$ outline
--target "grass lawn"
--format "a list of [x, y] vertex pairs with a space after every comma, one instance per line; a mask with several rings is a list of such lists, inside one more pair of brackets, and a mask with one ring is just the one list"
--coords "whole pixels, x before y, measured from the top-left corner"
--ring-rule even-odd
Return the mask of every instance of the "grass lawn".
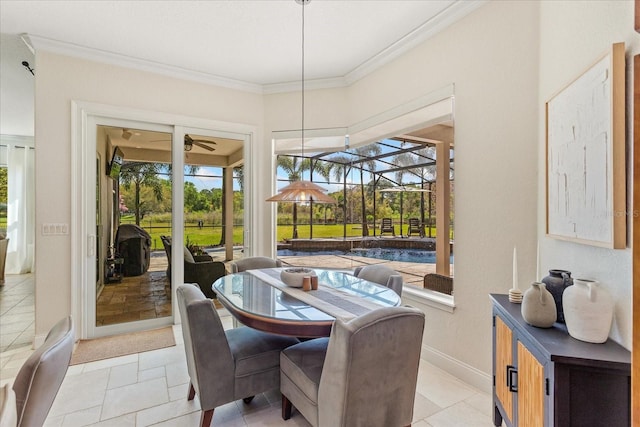
[[[200, 228], [196, 225], [187, 225], [184, 231], [185, 243], [193, 244], [204, 247], [220, 246], [221, 232], [221, 227], [217, 226], [216, 227], [206, 226]], [[313, 238], [342, 238], [344, 233], [343, 224], [329, 225], [313, 224]], [[171, 235], [171, 227], [159, 224], [152, 224], [149, 228], [148, 222], [142, 226], [151, 236], [152, 242], [152, 249], [157, 250], [162, 250], [163, 248], [160, 235]], [[283, 241], [292, 237], [293, 230], [293, 226], [289, 225], [281, 225], [277, 227], [277, 241]], [[347, 237], [360, 237], [362, 234], [361, 224], [348, 224], [346, 230]], [[233, 239], [234, 245], [242, 245], [243, 239], [243, 226], [235, 226], [233, 230]], [[298, 236], [302, 239], [306, 239], [310, 238], [310, 228], [308, 224], [303, 225], [298, 225]], [[408, 230], [408, 226], [403, 226], [403, 234], [407, 234]], [[432, 228], [432, 236], [435, 237], [436, 233], [434, 228]], [[371, 228], [370, 235], [373, 235]], [[378, 231], [375, 235], [379, 235]]]

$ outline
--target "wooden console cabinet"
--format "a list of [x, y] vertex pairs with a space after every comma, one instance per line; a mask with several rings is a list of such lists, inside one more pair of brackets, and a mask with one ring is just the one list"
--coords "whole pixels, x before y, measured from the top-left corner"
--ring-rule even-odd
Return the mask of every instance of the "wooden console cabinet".
[[490, 294], [493, 305], [493, 385], [494, 425], [499, 427], [503, 422], [510, 427], [574, 426], [578, 427], [601, 426], [613, 427], [618, 426], [627, 427], [631, 425], [630, 403], [631, 393], [631, 353], [618, 344], [610, 340], [602, 344], [591, 344], [574, 339], [568, 333], [564, 324], [556, 323], [553, 328], [543, 329], [528, 325], [521, 316], [521, 305], [509, 303], [507, 295]]

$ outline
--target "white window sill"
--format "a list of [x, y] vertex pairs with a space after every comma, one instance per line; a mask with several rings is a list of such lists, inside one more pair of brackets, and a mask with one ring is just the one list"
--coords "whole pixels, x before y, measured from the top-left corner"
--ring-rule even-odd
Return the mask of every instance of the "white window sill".
[[415, 289], [410, 286], [404, 286], [403, 291], [403, 303], [407, 300], [413, 300], [419, 303], [444, 311], [449, 313], [453, 313], [455, 308], [455, 302], [453, 296], [425, 289]]

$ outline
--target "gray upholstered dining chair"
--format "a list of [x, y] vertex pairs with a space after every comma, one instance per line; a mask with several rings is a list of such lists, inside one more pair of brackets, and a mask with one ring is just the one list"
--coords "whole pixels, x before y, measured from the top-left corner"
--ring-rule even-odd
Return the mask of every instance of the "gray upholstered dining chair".
[[197, 393], [202, 408], [200, 427], [210, 426], [215, 407], [237, 400], [242, 399], [248, 404], [256, 394], [279, 388], [280, 373], [279, 368], [279, 355], [282, 349], [299, 342], [296, 338], [287, 337], [265, 333], [246, 327], [236, 328], [225, 332], [217, 312], [212, 303], [195, 284], [183, 284], [178, 286], [177, 293], [190, 384], [188, 400], [192, 400]]
[[231, 263], [231, 273], [236, 273], [241, 272], [252, 269], [271, 268], [281, 267], [282, 265], [281, 260], [274, 259], [267, 257], [258, 256], [254, 257], [249, 257], [240, 259]]
[[400, 296], [402, 295], [403, 283], [402, 277], [398, 272], [387, 266], [378, 264], [376, 265], [371, 265], [356, 267], [354, 270], [354, 276], [385, 286], [395, 291]]
[[75, 333], [71, 316], [59, 320], [49, 332], [44, 342], [25, 362], [20, 369], [14, 381], [13, 388], [15, 395], [18, 427], [38, 427], [43, 425], [68, 369], [75, 341]]
[[291, 417], [292, 404], [314, 427], [390, 427], [409, 426], [412, 421], [420, 353], [425, 319], [423, 312], [407, 306], [380, 308], [347, 322], [337, 319], [333, 326], [330, 338], [320, 338], [303, 342], [290, 347], [283, 351], [280, 356], [282, 404], [282, 416], [285, 420]]

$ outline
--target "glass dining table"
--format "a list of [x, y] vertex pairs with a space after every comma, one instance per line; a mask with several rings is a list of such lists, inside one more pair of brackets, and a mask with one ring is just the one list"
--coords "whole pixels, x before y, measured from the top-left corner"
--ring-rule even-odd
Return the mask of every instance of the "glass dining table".
[[336, 316], [347, 320], [379, 307], [399, 306], [401, 302], [400, 297], [392, 290], [384, 286], [358, 278], [347, 272], [321, 269], [313, 269], [318, 277], [319, 289], [305, 292], [298, 288], [288, 288], [279, 280], [280, 268], [247, 271], [223, 276], [213, 283], [212, 288], [221, 304], [242, 324], [262, 331], [291, 336], [310, 338], [329, 336]]

